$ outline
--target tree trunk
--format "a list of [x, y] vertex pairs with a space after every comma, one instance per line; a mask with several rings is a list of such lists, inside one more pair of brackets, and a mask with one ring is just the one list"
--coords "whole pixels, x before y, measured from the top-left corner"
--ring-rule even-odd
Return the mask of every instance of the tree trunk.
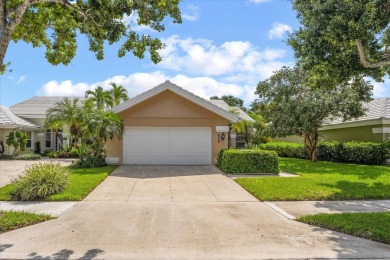
[[317, 155], [318, 136], [318, 131], [313, 132], [315, 133], [304, 133], [304, 138], [305, 148], [310, 160], [313, 162], [315, 162], [318, 160]]

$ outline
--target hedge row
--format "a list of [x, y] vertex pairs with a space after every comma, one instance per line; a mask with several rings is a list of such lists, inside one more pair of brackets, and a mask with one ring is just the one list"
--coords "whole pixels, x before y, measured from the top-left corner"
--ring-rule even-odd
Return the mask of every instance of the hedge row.
[[220, 169], [226, 173], [231, 173], [238, 174], [242, 173], [251, 174], [259, 173], [274, 174], [278, 174], [279, 172], [278, 157], [276, 152], [271, 151], [267, 151], [255, 149], [249, 150], [248, 149], [238, 150], [231, 149], [229, 150], [222, 150], [219, 155], [217, 165]]
[[[369, 142], [347, 142], [343, 143], [335, 141], [329, 142], [320, 142], [318, 146], [318, 159], [324, 161], [328, 161], [359, 164], [378, 165], [384, 164], [388, 158], [390, 160], [390, 143], [388, 142], [381, 143]], [[308, 157], [303, 144], [284, 142], [273, 142], [259, 145], [260, 149], [276, 151], [280, 157], [299, 158], [307, 159]]]

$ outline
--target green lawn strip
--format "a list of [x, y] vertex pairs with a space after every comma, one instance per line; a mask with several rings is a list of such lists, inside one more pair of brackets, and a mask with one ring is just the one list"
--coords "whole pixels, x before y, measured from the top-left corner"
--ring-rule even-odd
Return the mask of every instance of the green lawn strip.
[[390, 213], [384, 213], [353, 213], [331, 214], [323, 214], [303, 216], [297, 219], [298, 221], [328, 229], [371, 240], [383, 243], [390, 244]]
[[51, 216], [43, 214], [38, 214], [26, 212], [16, 211], [0, 211], [0, 233], [2, 233], [16, 229], [35, 224], [49, 220], [55, 218]]
[[[89, 193], [107, 177], [117, 166], [106, 166], [99, 168], [89, 168], [71, 169], [70, 184], [63, 192], [50, 196], [45, 199], [47, 201], [79, 201], [86, 197]], [[0, 188], [0, 201], [8, 201], [12, 200], [13, 184], [9, 184], [5, 186]]]
[[271, 178], [267, 177], [245, 178], [239, 178], [235, 181], [260, 200], [264, 201], [289, 200], [341, 200], [364, 199], [390, 199], [390, 167], [384, 166], [373, 166], [327, 162], [319, 162], [313, 163], [308, 160], [285, 158], [279, 158], [279, 164], [282, 171], [298, 174], [301, 177], [289, 178]]

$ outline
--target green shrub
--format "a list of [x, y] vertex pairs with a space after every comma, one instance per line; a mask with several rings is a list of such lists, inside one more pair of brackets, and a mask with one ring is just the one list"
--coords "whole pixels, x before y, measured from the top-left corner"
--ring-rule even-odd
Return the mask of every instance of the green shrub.
[[78, 152], [77, 148], [73, 147], [72, 147], [70, 151], [71, 156], [74, 157], [78, 157]]
[[318, 159], [324, 161], [342, 162], [343, 145], [340, 142], [336, 141], [330, 141], [328, 142], [319, 142], [318, 147]]
[[90, 168], [103, 167], [107, 165], [105, 161], [105, 158], [101, 157], [97, 157], [97, 158], [90, 156], [88, 156], [84, 159], [81, 158], [73, 162], [72, 167], [75, 168]]
[[70, 173], [68, 169], [62, 166], [58, 163], [39, 163], [25, 169], [22, 175], [20, 175], [12, 182], [15, 186], [13, 194], [17, 199], [24, 200], [34, 200], [41, 199], [53, 194], [56, 194], [62, 191], [67, 187], [69, 183]]
[[304, 146], [305, 145], [300, 143], [284, 142], [268, 142], [270, 143], [261, 144], [257, 147], [263, 150], [268, 150], [275, 151], [280, 157], [295, 158], [304, 159], [308, 159], [308, 156]]
[[227, 173], [260, 173], [277, 174], [279, 173], [278, 158], [277, 153], [272, 151], [266, 151], [257, 149], [245, 150], [237, 150], [231, 149], [229, 150], [222, 150], [220, 154], [220, 169]]
[[341, 158], [343, 162], [352, 163], [362, 164], [375, 165], [379, 165], [384, 163], [386, 159], [386, 152], [383, 143], [365, 142], [348, 142], [343, 144], [343, 149]]
[[15, 158], [17, 160], [37, 160], [41, 159], [41, 155], [39, 154], [29, 152], [25, 152], [25, 153], [18, 154]]

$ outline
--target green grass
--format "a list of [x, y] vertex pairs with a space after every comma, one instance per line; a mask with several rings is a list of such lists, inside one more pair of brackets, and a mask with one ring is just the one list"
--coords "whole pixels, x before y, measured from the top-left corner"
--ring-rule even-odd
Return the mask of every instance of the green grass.
[[303, 216], [297, 219], [298, 221], [313, 225], [332, 230], [363, 238], [388, 244], [390, 244], [390, 213], [345, 213], [341, 214], [321, 214], [315, 215]]
[[53, 219], [53, 217], [49, 215], [41, 214], [37, 214], [25, 212], [11, 211], [0, 211], [0, 233], [2, 233], [16, 229], [35, 224], [52, 219]]
[[319, 162], [313, 163], [308, 160], [285, 158], [279, 158], [279, 165], [282, 171], [298, 174], [300, 177], [291, 178], [273, 177], [239, 178], [235, 181], [260, 200], [264, 201], [291, 200], [341, 200], [364, 199], [390, 199], [390, 167], [384, 166], [374, 166], [336, 163], [330, 162]]
[[[99, 168], [91, 168], [71, 169], [70, 183], [68, 187], [62, 192], [54, 195], [49, 196], [44, 200], [49, 201], [79, 201], [86, 197], [89, 193], [107, 177], [117, 166], [106, 166]], [[12, 193], [14, 185], [13, 184], [9, 184], [5, 186], [0, 188], [0, 201], [8, 201], [13, 200]]]

